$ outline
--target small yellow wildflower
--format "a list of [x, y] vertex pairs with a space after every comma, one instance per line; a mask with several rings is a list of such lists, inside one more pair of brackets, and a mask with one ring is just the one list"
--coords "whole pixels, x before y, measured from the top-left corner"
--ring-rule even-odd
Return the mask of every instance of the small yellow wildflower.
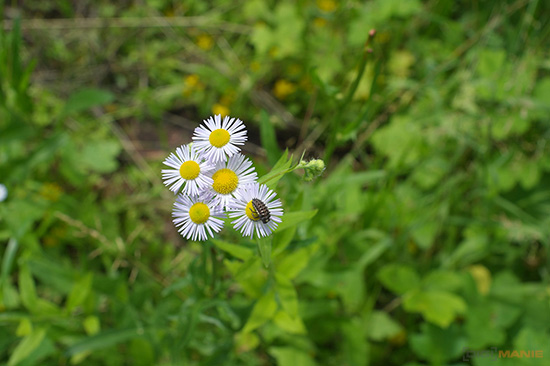
[[401, 330], [400, 332], [388, 339], [389, 343], [397, 346], [401, 346], [405, 344], [407, 339], [407, 334], [405, 330]]
[[323, 18], [319, 17], [316, 17], [313, 22], [313, 25], [316, 27], [321, 28], [326, 26], [327, 22], [327, 20]]
[[256, 72], [260, 70], [261, 66], [261, 64], [257, 61], [253, 61], [250, 63], [250, 67], [251, 71]]
[[206, 34], [201, 34], [203, 35], [198, 36], [196, 40], [196, 43], [198, 47], [204, 50], [209, 50], [212, 48], [214, 43], [213, 39], [210, 35]]
[[230, 114], [230, 111], [228, 107], [222, 104], [218, 103], [217, 103], [213, 105], [212, 109], [212, 113], [215, 115], [227, 116]]
[[235, 94], [234, 92], [230, 92], [227, 94], [223, 95], [220, 99], [220, 104], [224, 105], [225, 106], [229, 106], [232, 104], [235, 99]]
[[280, 52], [278, 47], [274, 46], [273, 48], [272, 46], [268, 52], [268, 53], [271, 58], [277, 58]]
[[485, 266], [481, 265], [472, 265], [467, 269], [468, 271], [474, 279], [479, 293], [483, 295], [487, 295], [490, 289], [492, 280], [491, 277], [491, 273]]
[[200, 81], [200, 77], [198, 75], [194, 74], [190, 74], [184, 78], [184, 82], [183, 95], [186, 96], [190, 96], [193, 92], [204, 89], [204, 84]]
[[325, 12], [333, 12], [337, 7], [337, 3], [333, 0], [317, 0], [317, 5], [319, 9]]
[[297, 76], [302, 74], [302, 66], [298, 64], [291, 64], [288, 68], [288, 74], [292, 76]]
[[296, 88], [296, 86], [292, 83], [286, 80], [282, 79], [276, 82], [273, 88], [273, 92], [276, 97], [281, 100], [285, 99], [287, 96], [295, 92]]
[[60, 196], [63, 192], [62, 188], [56, 183], [44, 183], [40, 191], [40, 195], [44, 198], [49, 201], [54, 202], [58, 201], [58, 200]]

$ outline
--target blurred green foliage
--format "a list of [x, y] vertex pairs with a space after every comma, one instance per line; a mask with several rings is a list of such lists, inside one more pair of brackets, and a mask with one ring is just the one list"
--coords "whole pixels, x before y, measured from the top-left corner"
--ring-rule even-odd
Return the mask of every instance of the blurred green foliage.
[[[345, 1], [249, 1], [245, 2], [148, 0], [139, 2], [41, 1], [4, 9], [4, 30], [0, 32], [0, 182], [8, 188], [8, 198], [0, 204], [0, 365], [311, 365], [464, 365], [465, 350], [543, 350], [543, 359], [471, 358], [474, 365], [547, 365], [550, 354], [550, 144], [549, 3], [536, 0], [501, 1], [399, 0]], [[218, 238], [204, 243], [187, 242], [178, 236], [169, 218], [173, 197], [160, 183], [161, 161], [173, 146], [189, 142], [180, 133], [213, 113], [231, 114], [244, 120], [266, 150], [265, 159], [255, 158], [262, 179], [278, 192], [285, 206], [284, 220], [270, 242], [260, 247], [227, 228]], [[326, 173], [310, 184], [289, 171], [297, 161], [282, 153], [284, 145], [313, 158], [325, 156]], [[146, 154], [134, 131], [154, 131], [154, 154]], [[182, 117], [194, 121], [176, 130], [173, 121], [180, 127]], [[377, 35], [365, 45], [374, 27]]]

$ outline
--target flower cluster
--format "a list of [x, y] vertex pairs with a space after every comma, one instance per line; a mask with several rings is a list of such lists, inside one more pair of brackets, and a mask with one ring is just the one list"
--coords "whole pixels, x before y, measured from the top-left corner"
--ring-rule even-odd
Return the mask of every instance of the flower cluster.
[[251, 161], [240, 152], [240, 147], [247, 139], [246, 127], [241, 120], [226, 116], [222, 119], [220, 114], [205, 120], [203, 124], [196, 128], [192, 137], [193, 143], [179, 147], [165, 159], [164, 164], [170, 168], [162, 170], [162, 178], [166, 186], [177, 195], [173, 211], [173, 221], [182, 236], [192, 240], [205, 240], [221, 230], [224, 223], [223, 218], [227, 215], [235, 220], [231, 224], [245, 236], [253, 237], [255, 232], [257, 237], [269, 236], [280, 222], [283, 213], [281, 201], [276, 198], [276, 194], [266, 186], [257, 183], [257, 175]]

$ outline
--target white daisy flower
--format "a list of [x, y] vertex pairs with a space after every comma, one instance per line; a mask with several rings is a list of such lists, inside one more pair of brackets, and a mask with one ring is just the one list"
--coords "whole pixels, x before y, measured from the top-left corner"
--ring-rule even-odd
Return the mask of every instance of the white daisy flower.
[[220, 161], [216, 164], [214, 169], [209, 175], [212, 179], [211, 190], [220, 200], [221, 207], [226, 207], [238, 190], [247, 184], [255, 182], [257, 178], [257, 175], [253, 166], [250, 160], [240, 153], [236, 153], [236, 154], [228, 158], [227, 162]]
[[181, 188], [183, 194], [197, 195], [202, 191], [212, 184], [212, 179], [207, 175], [213, 168], [214, 165], [205, 160], [201, 153], [198, 152], [195, 146], [183, 145], [180, 147], [176, 148], [176, 154], [172, 153], [166, 159], [163, 163], [172, 169], [162, 169], [162, 178], [166, 186], [172, 191], [177, 194]]
[[179, 194], [174, 205], [172, 216], [174, 217], [173, 221], [181, 235], [187, 239], [205, 241], [209, 236], [213, 237], [215, 232], [219, 232], [223, 226], [224, 213], [220, 210], [219, 201], [210, 193], [206, 192], [199, 196], [190, 196]]
[[240, 231], [243, 236], [248, 236], [252, 238], [255, 231], [257, 237], [264, 237], [270, 235], [276, 228], [278, 223], [282, 221], [280, 217], [283, 215], [282, 205], [280, 199], [275, 199], [276, 193], [269, 189], [266, 185], [256, 183], [248, 184], [236, 193], [235, 198], [231, 203], [231, 210], [229, 213], [229, 218], [238, 218], [232, 222], [235, 229]]
[[4, 201], [7, 198], [8, 192], [7, 188], [2, 184], [0, 184], [0, 202]]
[[214, 163], [225, 160], [230, 157], [239, 152], [240, 148], [235, 145], [243, 145], [247, 139], [247, 132], [245, 126], [241, 120], [226, 116], [221, 121], [221, 115], [217, 115], [212, 118], [210, 116], [208, 120], [204, 120], [204, 124], [197, 127], [192, 138], [197, 147], [197, 151], [204, 152], [205, 157]]

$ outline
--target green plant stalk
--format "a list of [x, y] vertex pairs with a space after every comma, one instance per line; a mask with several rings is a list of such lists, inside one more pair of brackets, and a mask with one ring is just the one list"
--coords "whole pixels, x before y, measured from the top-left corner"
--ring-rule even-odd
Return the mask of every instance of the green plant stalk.
[[328, 142], [326, 147], [324, 160], [328, 162], [336, 147], [337, 142], [336, 135], [336, 130], [340, 124], [344, 109], [350, 104], [362, 78], [373, 50], [368, 47], [369, 41], [370, 41], [372, 37], [369, 33], [369, 37], [366, 42], [361, 60], [359, 65], [358, 72], [353, 82], [344, 99], [338, 109], [335, 122], [329, 124]]
[[212, 294], [216, 294], [217, 280], [218, 268], [217, 253], [216, 246], [211, 243], [209, 243], [212, 266], [212, 277], [211, 282], [212, 290]]

